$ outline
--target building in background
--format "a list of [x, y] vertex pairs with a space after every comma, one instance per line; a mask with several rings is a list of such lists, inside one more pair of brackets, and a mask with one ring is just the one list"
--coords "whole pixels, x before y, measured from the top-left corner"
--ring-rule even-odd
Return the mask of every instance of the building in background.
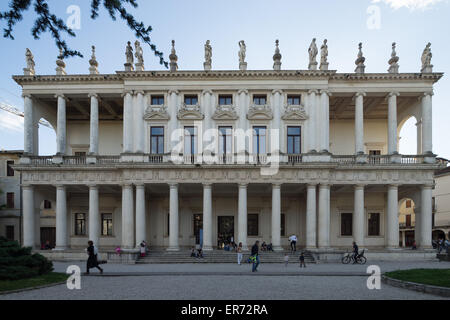
[[435, 177], [436, 184], [433, 193], [433, 240], [444, 239], [450, 239], [450, 167], [437, 171]]

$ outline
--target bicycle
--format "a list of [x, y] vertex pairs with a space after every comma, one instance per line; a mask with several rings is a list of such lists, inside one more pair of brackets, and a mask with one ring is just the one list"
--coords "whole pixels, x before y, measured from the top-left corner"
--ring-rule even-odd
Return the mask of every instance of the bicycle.
[[[357, 255], [356, 259], [356, 263], [359, 264], [365, 264], [367, 261], [366, 257], [364, 257], [364, 250], [359, 254]], [[342, 263], [344, 264], [348, 264], [354, 260], [353, 255], [348, 252], [347, 253], [341, 260]]]

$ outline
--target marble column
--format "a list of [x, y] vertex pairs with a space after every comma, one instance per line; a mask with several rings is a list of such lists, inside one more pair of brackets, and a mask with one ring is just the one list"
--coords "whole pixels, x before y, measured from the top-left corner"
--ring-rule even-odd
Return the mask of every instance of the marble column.
[[399, 244], [399, 230], [398, 207], [398, 185], [388, 185], [387, 204], [387, 210], [386, 233], [386, 248], [391, 249], [398, 248]]
[[398, 146], [397, 121], [397, 96], [400, 94], [397, 92], [390, 92], [387, 98], [388, 102], [388, 154], [390, 155], [398, 153], [398, 149], [397, 144]]
[[[247, 131], [248, 127], [247, 112], [248, 112], [249, 104], [248, 99], [249, 95], [248, 90], [244, 89], [240, 89], [238, 92], [238, 107], [239, 117], [238, 121], [239, 127], [237, 127], [245, 132]], [[239, 143], [240, 139], [236, 139], [238, 143], [237, 143], [236, 152], [239, 154], [244, 154], [246, 150], [249, 153], [250, 148], [245, 136], [244, 134], [243, 139], [243, 143]]]
[[92, 155], [98, 155], [98, 150], [99, 144], [98, 146], [99, 132], [99, 102], [98, 95], [94, 93], [90, 94], [89, 93], [90, 101], [90, 146], [89, 153]]
[[416, 127], [417, 145], [417, 149], [416, 154], [418, 155], [422, 154], [422, 125], [421, 127], [422, 121], [420, 120], [416, 123]]
[[31, 95], [25, 94], [23, 95], [24, 101], [24, 154], [34, 155], [34, 129], [33, 131], [34, 123], [34, 117], [33, 100]]
[[422, 121], [422, 154], [432, 154], [432, 98], [433, 92], [426, 92], [422, 97], [421, 101]]
[[168, 105], [168, 112], [170, 116], [170, 118], [168, 122], [168, 126], [167, 139], [169, 139], [169, 146], [170, 150], [168, 150], [169, 154], [176, 145], [176, 141], [172, 140], [172, 135], [178, 127], [178, 119], [177, 117], [179, 105], [178, 107], [178, 98], [179, 92], [176, 90], [169, 90], [168, 93], [169, 100]]
[[316, 237], [317, 239], [316, 232], [317, 227], [316, 210], [316, 184], [307, 184], [307, 191], [306, 214], [306, 249], [316, 249]]
[[239, 244], [241, 242], [244, 250], [248, 250], [247, 243], [247, 184], [239, 184], [238, 205], [238, 239], [237, 243]]
[[274, 251], [282, 251], [281, 242], [281, 184], [273, 184], [272, 187], [272, 224], [271, 228], [272, 240], [272, 244]]
[[95, 246], [99, 247], [99, 242], [101, 227], [101, 223], [99, 207], [99, 191], [97, 185], [89, 185], [89, 227], [88, 225], [89, 233], [89, 240], [93, 241]]
[[271, 139], [271, 142], [278, 143], [278, 146], [270, 145], [270, 152], [272, 153], [276, 151], [282, 152], [284, 144], [283, 141], [284, 135], [283, 124], [281, 118], [281, 110], [283, 110], [282, 102], [283, 96], [283, 91], [279, 89], [272, 91], [272, 108], [273, 112], [272, 129], [278, 129], [278, 141]]
[[123, 153], [132, 153], [133, 151], [133, 107], [133, 99], [132, 94], [134, 93], [130, 90], [126, 90], [123, 95], [124, 99], [123, 116]]
[[318, 112], [317, 107], [317, 101], [316, 96], [319, 92], [316, 90], [309, 90], [308, 93], [308, 98], [307, 100], [309, 113], [308, 126], [308, 131], [309, 135], [308, 140], [308, 152], [317, 152], [317, 145], [316, 147], [317, 142], [316, 135], [317, 125], [316, 116]]
[[126, 183], [122, 185], [122, 249], [129, 250], [135, 248], [135, 236], [134, 232], [135, 228], [134, 223], [134, 198], [133, 185]]
[[[213, 134], [214, 124], [212, 117], [214, 113], [213, 110], [215, 110], [214, 101], [214, 93], [210, 90], [205, 90], [202, 92], [201, 107], [203, 110], [205, 117], [202, 124], [203, 126], [203, 152], [207, 151], [209, 153], [216, 153], [214, 149], [215, 149], [211, 142], [213, 138]], [[200, 131], [199, 134], [200, 136]]]
[[66, 151], [66, 99], [64, 95], [60, 94], [54, 96], [57, 98], [57, 154], [60, 155], [65, 155]]
[[319, 184], [319, 199], [318, 222], [318, 248], [330, 248], [330, 185], [324, 184]]
[[57, 185], [56, 188], [56, 246], [54, 250], [66, 250], [68, 242], [67, 227], [67, 203], [66, 186], [62, 185]]
[[355, 241], [359, 247], [364, 247], [364, 228], [365, 224], [364, 203], [364, 185], [356, 185], [354, 188], [354, 202], [353, 225], [353, 237]]
[[357, 92], [355, 95], [355, 154], [364, 154], [364, 125], [363, 104], [364, 96], [366, 96], [366, 92]]
[[137, 184], [136, 187], [136, 247], [139, 248], [140, 244], [143, 240], [147, 242], [147, 234], [146, 229], [147, 231], [146, 216], [146, 205], [145, 184]]
[[25, 185], [22, 187], [23, 205], [23, 247], [30, 247], [35, 248], [35, 222], [34, 199], [34, 186], [30, 185]]
[[320, 123], [317, 124], [320, 125], [321, 131], [320, 129], [321, 134], [320, 151], [322, 152], [326, 152], [326, 154], [329, 150], [329, 130], [330, 126], [329, 105], [329, 98], [332, 94], [327, 90], [322, 90], [320, 91], [321, 95], [321, 119]]
[[422, 249], [432, 249], [432, 185], [423, 185], [421, 188], [421, 209], [419, 218], [420, 220], [420, 239], [419, 244]]
[[134, 149], [134, 153], [144, 154], [144, 138], [146, 134], [144, 127], [144, 118], [143, 120], [145, 109], [145, 96], [143, 91], [136, 91], [136, 104], [133, 109], [133, 113], [135, 117], [133, 127], [135, 128], [134, 133], [135, 144]]
[[213, 249], [212, 223], [212, 184], [203, 184], [203, 251], [209, 251]]
[[174, 183], [170, 185], [170, 197], [169, 220], [169, 244], [168, 251], [179, 251], [179, 212], [178, 189], [178, 184]]

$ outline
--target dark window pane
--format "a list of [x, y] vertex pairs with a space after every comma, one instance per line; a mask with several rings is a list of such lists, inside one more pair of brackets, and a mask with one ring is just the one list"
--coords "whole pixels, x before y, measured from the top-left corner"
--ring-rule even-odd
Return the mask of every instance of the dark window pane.
[[7, 161], [7, 176], [14, 176], [14, 171], [12, 167], [10, 166], [14, 165], [14, 161]]
[[14, 226], [9, 225], [7, 226], [6, 227], [6, 236], [7, 240], [13, 241], [14, 239]]
[[352, 234], [352, 218], [353, 214], [351, 213], [341, 213], [341, 236], [351, 236]]
[[247, 233], [248, 236], [258, 236], [259, 232], [258, 227], [258, 214], [248, 214], [248, 220], [247, 224], [248, 228]]
[[280, 235], [282, 236], [286, 236], [285, 219], [286, 221], [285, 216], [285, 214], [281, 214], [281, 226]]
[[44, 200], [44, 209], [51, 209], [51, 201], [47, 200]]
[[266, 95], [256, 95], [254, 96], [253, 97], [253, 103], [256, 105], [265, 105], [266, 103]]
[[108, 214], [102, 214], [102, 236], [112, 236], [113, 232], [113, 228], [112, 214]]
[[198, 99], [197, 95], [187, 95], [184, 97], [184, 101], [186, 105], [197, 105], [198, 103]]
[[219, 105], [232, 105], [232, 96], [230, 95], [220, 95], [219, 98]]
[[152, 127], [151, 130], [151, 137], [150, 141], [151, 145], [150, 147], [152, 155], [153, 154], [160, 154], [164, 153], [164, 128], [162, 127]]
[[164, 105], [164, 96], [152, 96], [151, 100], [151, 104], [154, 105]]
[[300, 105], [301, 100], [301, 96], [299, 95], [288, 95], [287, 102], [288, 100], [288, 105]]
[[85, 230], [86, 222], [86, 215], [83, 213], [76, 213], [75, 216], [75, 235], [85, 235], [86, 233], [86, 228]]
[[14, 209], [15, 205], [14, 204], [14, 193], [9, 193], [11, 192], [7, 193], [7, 200], [6, 207], [9, 209]]
[[371, 236], [379, 236], [380, 232], [380, 214], [378, 213], [369, 213], [368, 228], [368, 235]]
[[288, 127], [287, 140], [287, 144], [288, 154], [300, 154], [301, 152], [301, 127]]

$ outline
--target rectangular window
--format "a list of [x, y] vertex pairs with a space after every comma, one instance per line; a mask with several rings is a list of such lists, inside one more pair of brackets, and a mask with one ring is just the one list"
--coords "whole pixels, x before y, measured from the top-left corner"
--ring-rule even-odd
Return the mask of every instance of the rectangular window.
[[381, 155], [381, 150], [369, 150], [369, 155]]
[[297, 126], [298, 127], [291, 127], [291, 126], [287, 128], [287, 146], [288, 154], [300, 154], [301, 152], [301, 127]]
[[6, 236], [7, 240], [12, 241], [14, 241], [15, 236], [14, 231], [14, 226], [10, 225], [6, 226]]
[[86, 235], [86, 214], [84, 213], [76, 213], [75, 216], [75, 235], [77, 236], [81, 236]]
[[112, 236], [113, 234], [113, 221], [112, 214], [110, 213], [103, 213], [102, 215], [101, 213], [102, 225], [102, 236]]
[[47, 200], [44, 200], [44, 209], [51, 209], [51, 201]]
[[8, 192], [7, 195], [6, 207], [9, 209], [14, 209], [15, 206], [14, 201], [14, 193]]
[[286, 236], [285, 220], [285, 214], [281, 214], [281, 220], [280, 235], [282, 236]]
[[76, 152], [75, 151], [74, 156], [81, 157], [85, 157], [86, 156], [86, 152]]
[[253, 127], [253, 153], [256, 154], [265, 154], [266, 152], [266, 129], [265, 125], [260, 127]]
[[265, 105], [267, 102], [267, 96], [265, 95], [254, 95], [253, 97], [253, 101], [254, 105]]
[[151, 99], [151, 105], [164, 105], [164, 96], [152, 96]]
[[248, 236], [258, 236], [259, 232], [258, 223], [258, 214], [248, 214], [248, 218], [247, 225], [248, 228], [247, 233]]
[[301, 96], [299, 95], [288, 95], [287, 100], [288, 105], [292, 105], [299, 106], [301, 103]]
[[185, 105], [197, 105], [198, 103], [198, 96], [196, 95], [185, 95], [184, 97], [184, 101]]
[[232, 127], [219, 127], [219, 154], [228, 154], [232, 153]]
[[406, 227], [410, 227], [411, 225], [411, 215], [407, 215], [405, 216], [406, 218]]
[[164, 127], [151, 127], [151, 144], [150, 148], [151, 150], [151, 154], [163, 154], [164, 152]]
[[368, 226], [368, 235], [371, 236], [379, 236], [380, 234], [380, 214], [378, 213], [369, 213]]
[[14, 161], [7, 161], [7, 176], [13, 177], [14, 175], [14, 168], [13, 170], [12, 165], [14, 165]]
[[341, 236], [352, 236], [352, 218], [353, 214], [351, 213], [341, 213]]
[[184, 134], [185, 132], [184, 141], [184, 154], [189, 155], [193, 155], [197, 154], [197, 128], [192, 126], [188, 126], [190, 127], [184, 127]]
[[219, 105], [232, 105], [232, 95], [219, 95]]
[[406, 200], [405, 206], [407, 207], [405, 208], [411, 208], [411, 200]]
[[171, 235], [170, 234], [170, 214], [171, 213], [167, 214], [167, 236]]

